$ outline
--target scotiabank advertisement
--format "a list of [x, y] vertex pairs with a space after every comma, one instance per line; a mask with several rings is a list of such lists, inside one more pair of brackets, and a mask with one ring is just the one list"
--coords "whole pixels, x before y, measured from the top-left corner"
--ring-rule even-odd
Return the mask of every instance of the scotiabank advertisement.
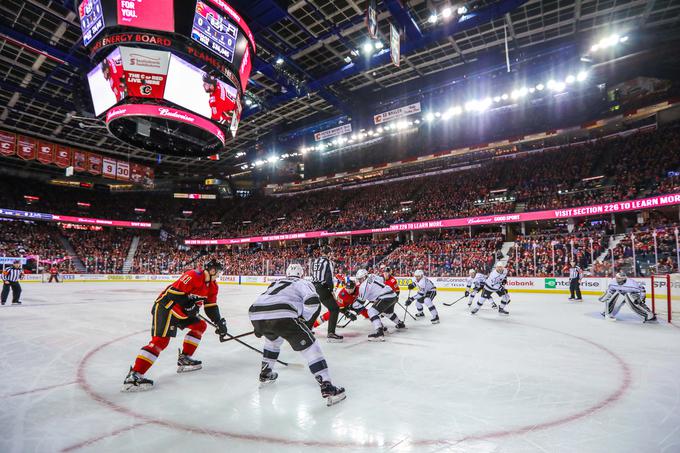
[[173, 0], [117, 0], [117, 13], [118, 25], [169, 32], [174, 32], [174, 4]]
[[148, 98], [163, 98], [166, 82], [166, 78], [170, 56], [169, 52], [160, 51], [136, 48], [121, 47], [120, 52], [123, 68], [125, 72], [125, 76], [127, 91], [129, 96]]

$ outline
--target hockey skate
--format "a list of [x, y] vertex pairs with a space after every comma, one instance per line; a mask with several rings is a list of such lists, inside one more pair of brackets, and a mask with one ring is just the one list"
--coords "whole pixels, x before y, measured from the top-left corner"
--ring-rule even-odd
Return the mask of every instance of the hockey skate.
[[423, 311], [418, 311], [415, 315], [416, 318], [421, 318], [425, 317], [425, 315]]
[[652, 317], [652, 318], [644, 320], [643, 323], [650, 323], [648, 322], [657, 323], [658, 321], [656, 315], [654, 314]]
[[335, 387], [331, 382], [327, 381], [322, 381], [321, 376], [317, 376], [316, 379], [320, 386], [322, 396], [326, 401], [327, 407], [338, 403], [346, 399], [345, 389], [341, 387]]
[[385, 340], [383, 330], [382, 328], [373, 333], [368, 335], [368, 341], [377, 342], [384, 342]]
[[436, 316], [435, 317], [431, 319], [431, 323], [434, 324], [439, 324], [440, 322], [439, 316], [438, 315]]
[[135, 371], [130, 366], [130, 371], [125, 379], [122, 387], [120, 392], [134, 392], [145, 391], [149, 390], [153, 388], [153, 381], [144, 377], [144, 376]]
[[498, 310], [498, 313], [501, 315], [509, 315], [509, 312], [507, 311], [502, 307], [501, 306]]
[[498, 308], [498, 305], [494, 302], [492, 300], [492, 303], [491, 308], [494, 309]]
[[399, 321], [395, 326], [396, 331], [402, 331], [408, 329], [403, 321]]
[[194, 359], [187, 355], [183, 354], [181, 350], [179, 350], [178, 360], [177, 363], [178, 367], [177, 369], [177, 373], [189, 372], [199, 370], [202, 368], [202, 362]]
[[278, 377], [278, 373], [274, 372], [267, 364], [263, 363], [259, 377], [260, 387], [270, 384], [276, 381]]
[[330, 343], [342, 343], [344, 338], [344, 337], [335, 333], [329, 333], [327, 336], [327, 342]]

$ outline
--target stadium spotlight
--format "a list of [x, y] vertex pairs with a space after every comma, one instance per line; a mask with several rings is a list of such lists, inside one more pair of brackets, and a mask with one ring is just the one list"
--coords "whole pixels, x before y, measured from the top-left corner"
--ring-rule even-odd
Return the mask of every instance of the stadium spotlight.
[[463, 112], [463, 108], [460, 106], [456, 106], [450, 109], [453, 115], [457, 116], [462, 114]]
[[251, 106], [253, 103], [251, 99], [250, 98], [246, 98], [245, 102], [246, 106]]
[[345, 56], [343, 60], [344, 60], [344, 62], [349, 64], [350, 62], [351, 64], [352, 60], [350, 56]]
[[478, 104], [477, 101], [473, 100], [472, 100], [465, 103], [465, 110], [467, 111], [471, 111], [476, 109]]
[[553, 90], [557, 92], [561, 92], [565, 90], [566, 86], [566, 83], [562, 82], [558, 82], [554, 85]]
[[283, 64], [284, 62], [283, 58], [282, 57], [278, 57], [276, 60], [276, 65], [280, 65], [279, 66]]
[[441, 12], [442, 16], [446, 19], [450, 18], [452, 14], [452, 10], [451, 8], [447, 6], [448, 7], [443, 8]]
[[381, 40], [377, 40], [374, 45], [375, 49], [379, 50], [383, 48], [384, 46], [384, 45]]
[[417, 118], [414, 122], [414, 124], [419, 125], [421, 121], [418, 119]]
[[438, 16], [437, 16], [436, 12], [432, 12], [428, 18], [428, 22], [431, 24], [436, 24], [438, 20]]
[[442, 120], [446, 121], [452, 117], [452, 109], [448, 109], [447, 112], [446, 110], [442, 116]]
[[501, 99], [503, 100], [507, 100], [509, 97], [510, 96], [506, 93], [505, 93], [501, 95]]
[[537, 90], [533, 87], [530, 87], [528, 91], [529, 91], [530, 94], [532, 94]]
[[378, 127], [377, 129], [377, 133], [381, 134], [384, 130], [382, 127]]
[[371, 55], [373, 51], [373, 44], [369, 41], [367, 41], [363, 46], [363, 50], [366, 55]]
[[468, 8], [464, 5], [462, 5], [458, 7], [457, 10], [458, 15], [463, 15], [467, 13], [468, 12]]
[[520, 94], [519, 90], [513, 90], [510, 95], [513, 100], [519, 98]]
[[552, 79], [548, 81], [547, 84], [546, 83], [548, 89], [554, 90], [557, 83], [554, 79]]
[[435, 116], [432, 112], [428, 112], [424, 117], [425, 121], [429, 123], [435, 120]]
[[439, 118], [440, 116], [441, 118], [441, 114], [440, 112], [436, 112], [435, 115], [435, 117]]
[[535, 88], [536, 88], [537, 91], [541, 91], [544, 90], [545, 86], [541, 83], [540, 83], [538, 84], [537, 84]]
[[629, 39], [628, 36], [624, 36], [619, 39], [620, 44], [625, 42]]
[[571, 84], [575, 82], [576, 81], [576, 77], [575, 76], [570, 74], [566, 77], [565, 81], [567, 84]]
[[523, 87], [519, 89], [519, 93], [520, 97], [523, 97], [527, 95], [528, 93], [528, 89], [525, 87]]
[[580, 71], [577, 75], [576, 77], [579, 82], [582, 82], [586, 80], [588, 76], [588, 73], [585, 71]]

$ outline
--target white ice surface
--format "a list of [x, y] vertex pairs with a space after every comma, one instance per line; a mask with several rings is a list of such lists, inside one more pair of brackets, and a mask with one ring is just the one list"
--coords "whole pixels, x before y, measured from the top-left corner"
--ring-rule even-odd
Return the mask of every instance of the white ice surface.
[[[180, 451], [267, 452], [372, 451], [447, 452], [680, 452], [680, 328], [664, 323], [642, 325], [626, 307], [621, 312], [622, 321], [607, 322], [598, 315], [602, 305], [590, 296], [582, 303], [568, 302], [564, 296], [514, 294], [509, 317], [503, 319], [486, 306], [476, 317], [469, 315], [464, 301], [447, 308], [441, 302], [454, 300], [459, 294], [442, 292], [437, 299], [442, 323], [434, 326], [427, 321], [407, 321], [408, 331], [390, 334], [385, 343], [368, 343], [369, 323], [363, 319], [338, 332], [346, 335], [344, 344], [326, 344], [324, 328], [318, 334], [335, 383], [346, 387], [348, 398], [336, 406], [326, 407], [316, 384], [305, 366], [279, 367], [279, 381], [265, 388], [258, 389], [259, 357], [235, 342], [220, 344], [210, 329], [195, 356], [204, 361], [203, 371], [177, 375], [175, 363], [181, 332], [147, 374], [157, 385], [150, 393], [120, 394], [121, 383], [139, 348], [147, 343], [151, 304], [164, 284], [144, 283], [24, 284], [24, 306], [0, 306], [0, 453], [71, 451], [114, 452]], [[219, 302], [232, 334], [248, 331], [247, 307], [264, 288], [221, 286]], [[302, 365], [302, 358], [285, 345], [280, 359]], [[262, 340], [247, 336], [246, 341], [259, 348]]]

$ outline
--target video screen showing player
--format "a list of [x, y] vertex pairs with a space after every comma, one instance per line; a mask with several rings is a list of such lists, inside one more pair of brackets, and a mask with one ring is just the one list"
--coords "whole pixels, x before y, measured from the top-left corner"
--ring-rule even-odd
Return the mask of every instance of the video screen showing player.
[[120, 49], [116, 49], [110, 54], [98, 65], [93, 70], [88, 73], [88, 82], [92, 98], [95, 114], [99, 115], [118, 103], [128, 95], [128, 91], [124, 73]]
[[209, 96], [209, 104], [211, 112], [211, 119], [222, 124], [228, 124], [231, 120], [230, 113], [236, 109], [235, 99], [231, 97], [234, 93], [229, 91], [226, 85], [218, 81], [212, 76], [206, 73], [203, 77], [203, 89]]
[[226, 125], [231, 121], [231, 114], [236, 108], [237, 89], [230, 85], [220, 80], [212, 74], [207, 73], [172, 54], [170, 60], [168, 74], [164, 95], [165, 99], [200, 115]]
[[116, 102], [120, 101], [127, 96], [127, 89], [123, 67], [122, 60], [119, 53], [117, 58], [107, 58], [102, 63], [102, 72], [104, 77], [109, 83], [110, 88], [116, 97]]

